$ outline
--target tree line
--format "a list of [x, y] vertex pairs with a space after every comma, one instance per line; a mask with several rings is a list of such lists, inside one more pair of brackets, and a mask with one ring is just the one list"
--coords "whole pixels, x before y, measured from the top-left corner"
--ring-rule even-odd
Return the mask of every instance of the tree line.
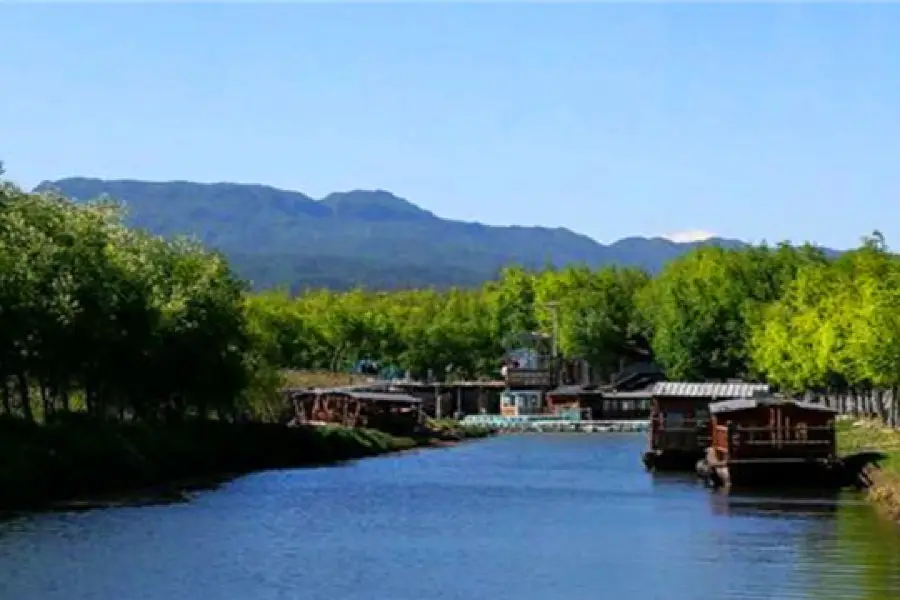
[[888, 389], [900, 386], [900, 259], [889, 252], [880, 233], [865, 237], [858, 248], [831, 257], [814, 245], [749, 246], [738, 249], [703, 246], [667, 264], [655, 278], [637, 269], [609, 267], [594, 270], [580, 266], [531, 272], [515, 267], [504, 269], [498, 278], [474, 290], [373, 292], [359, 290], [343, 293], [320, 290], [297, 296], [275, 291], [254, 295], [247, 300], [251, 318], [266, 334], [268, 361], [287, 368], [343, 369], [363, 358], [401, 366], [419, 377], [431, 372], [438, 378], [498, 375], [501, 357], [519, 331], [552, 331], [554, 302], [558, 306], [559, 348], [564, 355], [585, 358], [604, 378], [618, 371], [622, 364], [639, 360], [656, 361], [674, 380], [713, 381], [733, 378], [767, 382], [787, 392]]
[[166, 240], [123, 226], [121, 207], [107, 200], [78, 205], [54, 194], [30, 194], [5, 182], [0, 189], [0, 411], [33, 420], [76, 409], [93, 414], [148, 419], [176, 418], [190, 413], [234, 415], [255, 381], [257, 355], [245, 314], [245, 288], [222, 257], [186, 240]]
[[520, 332], [551, 331], [558, 310], [558, 346], [564, 355], [584, 358], [605, 378], [625, 363], [653, 359], [675, 380], [761, 379], [788, 391], [892, 389], [900, 385], [900, 263], [877, 233], [864, 239], [860, 247], [832, 259], [813, 246], [702, 247], [672, 262], [654, 277], [637, 269], [570, 267], [533, 272], [510, 266], [495, 280], [473, 289], [336, 292], [321, 289], [296, 296], [275, 290], [253, 295], [221, 255], [185, 239], [164, 239], [124, 226], [122, 207], [108, 200], [77, 204], [51, 193], [31, 194], [5, 182], [0, 190], [0, 411], [34, 420], [77, 409], [110, 418], [177, 419], [193, 414], [232, 418], [275, 397], [281, 369], [345, 370], [365, 358], [421, 376], [468, 378], [498, 376], [503, 355]]

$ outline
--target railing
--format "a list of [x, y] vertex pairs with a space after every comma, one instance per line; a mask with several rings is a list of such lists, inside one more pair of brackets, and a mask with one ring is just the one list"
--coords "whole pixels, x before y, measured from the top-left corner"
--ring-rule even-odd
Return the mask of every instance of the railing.
[[554, 380], [554, 372], [550, 369], [531, 369], [511, 368], [507, 370], [505, 378], [506, 384], [510, 387], [552, 387]]
[[568, 431], [648, 431], [650, 422], [646, 420], [622, 421], [602, 420], [586, 420], [576, 421], [569, 419], [551, 416], [532, 416], [504, 417], [500, 415], [466, 415], [461, 422], [465, 425], [487, 426], [503, 431], [535, 432]]
[[727, 453], [731, 456], [738, 454], [755, 454], [760, 451], [788, 449], [805, 454], [827, 453], [835, 447], [835, 429], [831, 426], [809, 426], [779, 427], [735, 426], [717, 425], [713, 442], [716, 450]]
[[701, 438], [703, 433], [697, 426], [687, 427], [683, 426], [679, 427], [668, 426], [660, 429], [655, 432], [653, 442], [653, 447], [658, 450], [677, 449], [694, 449], [703, 446]]

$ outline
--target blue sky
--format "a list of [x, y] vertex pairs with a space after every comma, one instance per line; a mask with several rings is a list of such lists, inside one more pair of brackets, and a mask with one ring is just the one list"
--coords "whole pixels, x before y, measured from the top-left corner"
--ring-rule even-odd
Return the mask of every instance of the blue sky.
[[846, 248], [876, 227], [900, 245], [900, 5], [765, 4], [761, 5], [467, 4], [146, 4], [0, 4], [0, 82], [0, 155], [11, 178], [23, 185], [71, 175], [140, 179], [258, 182], [320, 196], [339, 189], [388, 189], [442, 216], [489, 223], [565, 226], [605, 242], [628, 236], [701, 229], [748, 240], [809, 240]]

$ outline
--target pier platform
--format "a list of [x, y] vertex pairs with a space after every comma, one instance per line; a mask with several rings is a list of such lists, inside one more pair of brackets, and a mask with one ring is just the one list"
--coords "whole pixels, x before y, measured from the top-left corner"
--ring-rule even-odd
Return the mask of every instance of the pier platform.
[[569, 418], [537, 415], [512, 416], [492, 415], [483, 415], [467, 415], [461, 421], [462, 425], [485, 426], [508, 432], [557, 433], [561, 432], [582, 433], [617, 432], [645, 432], [650, 429], [650, 420], [574, 420]]

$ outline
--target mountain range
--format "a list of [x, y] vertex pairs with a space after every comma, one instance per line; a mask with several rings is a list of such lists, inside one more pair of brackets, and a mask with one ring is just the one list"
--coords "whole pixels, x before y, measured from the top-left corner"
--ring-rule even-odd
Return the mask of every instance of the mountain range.
[[108, 196], [125, 203], [128, 224], [165, 236], [188, 234], [228, 255], [240, 275], [250, 280], [254, 288], [285, 287], [295, 291], [308, 287], [345, 289], [358, 285], [379, 289], [428, 286], [439, 287], [476, 285], [495, 276], [504, 265], [516, 264], [529, 268], [581, 263], [595, 267], [612, 264], [639, 267], [655, 273], [668, 261], [700, 245], [713, 244], [737, 248], [745, 243], [737, 240], [713, 238], [699, 242], [677, 243], [661, 237], [631, 237], [606, 245], [565, 228], [495, 226], [444, 219], [385, 190], [361, 190], [333, 193], [321, 199], [268, 186], [230, 183], [156, 182], [75, 177], [40, 183], [34, 191], [55, 190], [78, 202]]

